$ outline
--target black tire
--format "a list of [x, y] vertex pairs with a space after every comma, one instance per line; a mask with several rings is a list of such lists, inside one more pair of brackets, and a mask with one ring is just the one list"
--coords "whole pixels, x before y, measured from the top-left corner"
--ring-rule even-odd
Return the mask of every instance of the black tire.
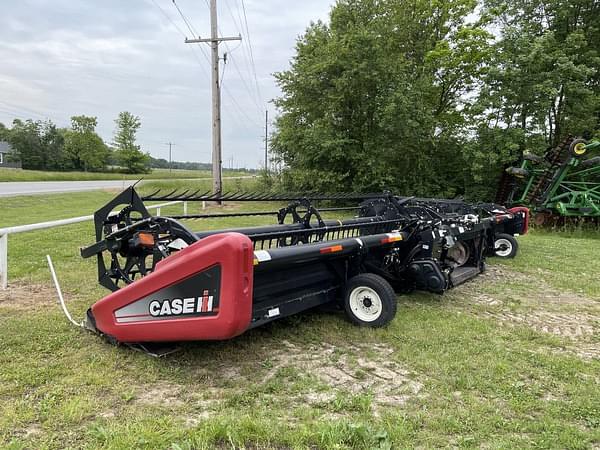
[[397, 302], [396, 295], [392, 287], [385, 279], [378, 275], [370, 273], [364, 273], [353, 277], [346, 283], [343, 300], [344, 304], [344, 309], [349, 320], [353, 323], [360, 326], [367, 326], [376, 328], [385, 326], [394, 319], [397, 309]]
[[494, 249], [494, 254], [496, 257], [507, 258], [514, 258], [518, 251], [518, 242], [513, 235], [507, 234], [502, 233], [495, 236]]
[[580, 158], [584, 156], [587, 152], [585, 145], [588, 143], [583, 139], [575, 139], [571, 144], [569, 148], [569, 150], [570, 154], [576, 158]]

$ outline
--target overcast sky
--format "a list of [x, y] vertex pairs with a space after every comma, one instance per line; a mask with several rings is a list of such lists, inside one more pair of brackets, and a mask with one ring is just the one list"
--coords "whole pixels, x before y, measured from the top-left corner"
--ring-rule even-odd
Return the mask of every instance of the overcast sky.
[[[168, 148], [164, 142], [175, 142], [173, 160], [210, 162], [211, 103], [209, 65], [197, 44], [184, 44], [184, 38], [176, 26], [188, 37], [192, 37], [171, 0], [22, 0], [4, 3], [0, 23], [0, 121], [8, 125], [14, 117], [38, 119], [49, 118], [59, 126], [67, 126], [72, 115], [84, 114], [98, 117], [98, 132], [108, 143], [112, 140], [115, 119], [119, 111], [128, 110], [143, 120], [138, 139], [142, 148], [156, 157], [168, 158]], [[332, 0], [244, 0], [256, 72], [256, 81], [249, 61], [248, 38], [241, 47], [235, 42], [228, 43], [230, 52], [223, 83], [223, 162], [227, 168], [233, 155], [235, 166], [258, 167], [263, 159], [264, 109], [268, 108], [271, 115], [275, 113], [273, 105], [266, 103], [280, 94], [271, 73], [288, 68], [296, 39], [313, 20], [326, 20]], [[219, 0], [219, 28], [223, 36], [245, 34], [241, 0]], [[208, 0], [177, 0], [177, 4], [199, 34], [205, 38], [210, 33]], [[209, 56], [207, 44], [200, 44]], [[229, 50], [222, 44], [221, 52]]]

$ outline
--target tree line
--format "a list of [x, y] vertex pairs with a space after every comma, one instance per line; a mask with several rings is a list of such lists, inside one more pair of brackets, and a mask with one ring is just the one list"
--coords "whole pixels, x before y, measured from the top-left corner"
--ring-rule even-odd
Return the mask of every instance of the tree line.
[[331, 9], [329, 23], [314, 22], [298, 40], [290, 68], [275, 75], [283, 94], [275, 101], [280, 112], [271, 141], [271, 149], [283, 168], [279, 179], [284, 187], [296, 189], [375, 191], [388, 188], [401, 194], [492, 199], [498, 178], [505, 167], [518, 161], [527, 152], [540, 154], [571, 134], [589, 138], [600, 135], [600, 0], [443, 0], [339, 0]]
[[104, 171], [109, 166], [119, 166], [129, 173], [143, 173], [149, 171], [151, 158], [149, 154], [142, 152], [140, 146], [136, 144], [136, 134], [141, 125], [140, 118], [128, 112], [120, 112], [115, 122], [116, 128], [112, 145], [107, 145], [96, 132], [97, 118], [83, 115], [71, 117], [71, 124], [69, 128], [59, 128], [51, 120], [39, 121], [15, 119], [10, 128], [0, 122], [0, 141], [7, 141], [15, 151], [9, 158], [22, 162], [23, 169], [62, 171]]

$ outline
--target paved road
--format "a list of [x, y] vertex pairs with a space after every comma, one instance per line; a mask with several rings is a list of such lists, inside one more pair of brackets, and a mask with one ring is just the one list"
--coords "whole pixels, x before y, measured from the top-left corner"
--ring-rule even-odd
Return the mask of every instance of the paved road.
[[28, 195], [85, 191], [103, 189], [123, 189], [135, 183], [137, 180], [100, 180], [96, 181], [53, 181], [31, 182], [0, 182], [0, 197], [23, 195]]
[[[103, 189], [123, 189], [135, 183], [138, 180], [99, 180], [97, 181], [53, 181], [31, 182], [0, 182], [0, 197], [56, 193], [75, 192]], [[256, 176], [241, 176], [237, 177], [224, 177], [224, 179], [238, 179], [253, 178]], [[188, 180], [192, 181], [206, 178], [197, 178]], [[150, 181], [160, 181], [158, 180], [147, 180]]]

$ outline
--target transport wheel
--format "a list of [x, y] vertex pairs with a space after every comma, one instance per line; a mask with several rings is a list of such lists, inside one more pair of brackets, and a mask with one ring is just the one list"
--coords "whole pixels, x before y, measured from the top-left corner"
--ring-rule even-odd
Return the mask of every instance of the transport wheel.
[[346, 283], [344, 298], [344, 306], [346, 314], [350, 321], [360, 326], [381, 327], [386, 325], [395, 317], [397, 309], [397, 301], [395, 293], [392, 287], [385, 279], [378, 275], [369, 273], [364, 273], [353, 277]]
[[534, 218], [534, 222], [537, 226], [541, 226], [545, 224], [543, 223], [546, 223], [548, 218], [547, 214], [544, 212], [539, 212], [535, 214]]
[[587, 145], [586, 141], [582, 139], [575, 139], [571, 144], [569, 149], [571, 154], [577, 158], [581, 157], [585, 155], [587, 151], [586, 145]]
[[513, 258], [516, 256], [518, 249], [518, 243], [516, 239], [511, 235], [507, 234], [497, 234], [495, 242], [495, 255], [502, 258]]

